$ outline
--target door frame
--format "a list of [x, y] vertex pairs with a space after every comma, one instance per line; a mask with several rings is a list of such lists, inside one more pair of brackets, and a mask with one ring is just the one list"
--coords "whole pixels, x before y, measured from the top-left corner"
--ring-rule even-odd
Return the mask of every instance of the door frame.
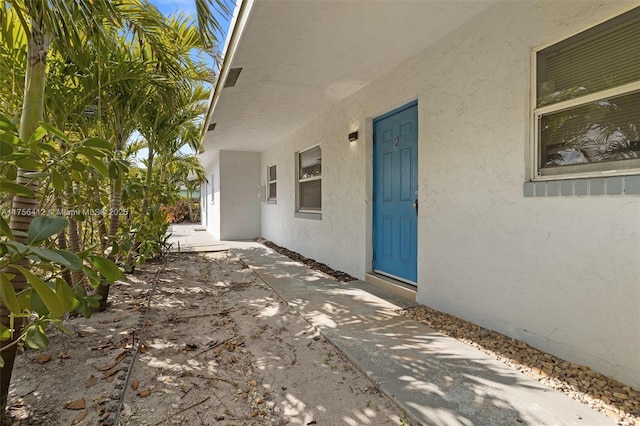
[[[370, 247], [369, 270], [376, 273], [410, 285], [411, 287], [416, 288], [418, 283], [418, 254], [420, 250], [419, 237], [420, 221], [418, 216], [416, 220], [416, 282], [411, 281], [401, 277], [395, 276], [386, 272], [375, 269], [374, 264], [375, 236], [375, 212], [374, 214], [375, 206], [374, 199], [376, 187], [375, 186], [375, 172], [376, 158], [374, 142], [374, 132], [376, 122], [383, 120], [407, 109], [416, 107], [418, 115], [417, 156], [417, 166], [416, 189], [419, 187], [420, 169], [420, 141], [419, 104], [418, 99], [414, 99], [379, 115], [377, 115], [367, 121], [367, 126], [371, 133], [371, 142], [369, 146], [371, 147], [371, 154], [369, 164], [371, 168], [371, 173], [369, 173], [370, 183], [370, 218], [369, 235]], [[419, 189], [418, 194], [417, 199], [420, 199]]]

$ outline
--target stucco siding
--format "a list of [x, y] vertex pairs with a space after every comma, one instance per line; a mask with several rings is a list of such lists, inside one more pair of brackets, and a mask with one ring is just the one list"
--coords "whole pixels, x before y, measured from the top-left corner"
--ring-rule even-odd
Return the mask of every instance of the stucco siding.
[[[573, 1], [500, 2], [377, 81], [373, 82], [261, 154], [260, 183], [265, 185], [267, 165], [278, 165], [278, 204], [262, 204], [262, 236], [362, 279], [371, 264], [371, 176], [372, 150], [371, 119], [417, 98], [419, 113], [419, 151], [418, 302], [523, 340], [540, 348], [640, 387], [640, 198], [633, 196], [524, 198], [523, 183], [529, 179], [530, 49], [569, 35], [609, 17], [629, 6], [629, 2]], [[295, 218], [295, 152], [317, 144], [322, 146], [322, 220]], [[349, 144], [346, 134], [357, 128], [359, 140]]]
[[583, 17], [596, 20], [606, 17], [621, 5], [582, 2], [528, 3], [517, 2], [497, 5], [423, 56], [422, 74], [430, 76], [421, 97], [425, 148], [422, 152], [421, 187], [426, 190], [419, 238], [421, 250], [419, 301], [524, 340], [538, 347], [621, 378], [637, 387], [640, 383], [640, 316], [637, 308], [640, 296], [640, 202], [637, 198], [609, 197], [524, 199], [521, 186], [528, 176], [530, 49], [582, 29], [588, 24]]
[[[206, 190], [201, 190], [203, 197], [203, 205], [201, 206], [202, 224], [206, 226], [216, 240], [220, 240], [220, 178], [220, 157], [217, 153], [206, 169], [206, 174], [207, 182], [202, 185], [206, 185]], [[214, 178], [212, 183], [211, 179], [212, 174]]]
[[220, 188], [220, 240], [239, 240], [256, 238], [260, 236], [260, 203], [258, 191], [260, 184], [260, 154], [253, 152], [220, 151], [220, 171], [219, 176]]

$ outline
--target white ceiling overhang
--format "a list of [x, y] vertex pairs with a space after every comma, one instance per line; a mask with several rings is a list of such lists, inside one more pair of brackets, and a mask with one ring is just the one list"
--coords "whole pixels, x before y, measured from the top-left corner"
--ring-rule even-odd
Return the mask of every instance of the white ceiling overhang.
[[[335, 104], [391, 70], [483, 11], [496, 1], [490, 0], [417, 0], [411, 1], [383, 0], [246, 0], [236, 8], [237, 19], [231, 23], [220, 82], [214, 89], [206, 126], [215, 123], [215, 130], [206, 132], [204, 151], [200, 156], [205, 164], [218, 150], [261, 151], [292, 133]], [[230, 70], [243, 68], [234, 87], [223, 87]]]

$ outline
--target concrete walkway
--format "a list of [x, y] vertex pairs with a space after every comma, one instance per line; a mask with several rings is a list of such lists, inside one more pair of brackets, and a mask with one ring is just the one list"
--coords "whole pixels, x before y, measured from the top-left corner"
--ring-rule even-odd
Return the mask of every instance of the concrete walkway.
[[215, 240], [214, 236], [203, 226], [198, 224], [171, 224], [167, 232], [170, 236], [168, 240], [169, 248], [169, 252], [206, 252], [221, 251], [233, 249], [254, 247], [261, 245], [251, 241], [221, 241]]
[[453, 338], [445, 336], [422, 324], [398, 314], [397, 310], [409, 304], [403, 300], [360, 281], [340, 283], [255, 243], [245, 243], [244, 247], [231, 247], [257, 274], [351, 360], [414, 418], [423, 424], [448, 426], [459, 425], [576, 425], [591, 426], [616, 424], [612, 420], [561, 393], [546, 387], [487, 355]]

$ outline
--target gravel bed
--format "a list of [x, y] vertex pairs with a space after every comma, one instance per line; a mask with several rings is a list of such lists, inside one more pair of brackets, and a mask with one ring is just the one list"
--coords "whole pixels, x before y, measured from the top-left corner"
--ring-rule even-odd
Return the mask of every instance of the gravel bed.
[[637, 391], [613, 379], [596, 372], [585, 366], [574, 364], [539, 350], [519, 341], [448, 314], [437, 311], [422, 305], [401, 310], [400, 313], [425, 324], [449, 336], [454, 337], [490, 355], [546, 385], [562, 392], [590, 407], [605, 414], [622, 425], [640, 425], [640, 398]]
[[256, 241], [293, 260], [304, 264], [315, 270], [325, 273], [340, 282], [353, 281], [357, 279], [348, 274], [334, 269], [325, 264], [306, 257], [298, 253], [277, 245], [267, 240], [259, 239]]

